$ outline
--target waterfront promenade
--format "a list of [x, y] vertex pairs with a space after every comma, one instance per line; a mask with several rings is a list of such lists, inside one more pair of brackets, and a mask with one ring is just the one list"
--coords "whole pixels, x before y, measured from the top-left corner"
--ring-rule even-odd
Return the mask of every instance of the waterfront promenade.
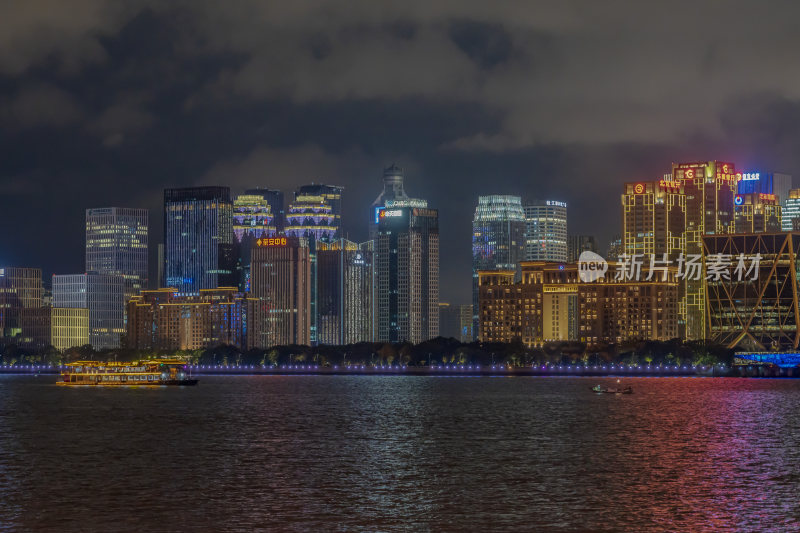
[[[705, 365], [692, 366], [640, 365], [621, 365], [617, 364], [595, 365], [540, 365], [524, 367], [515, 367], [503, 365], [436, 365], [419, 367], [395, 365], [373, 365], [323, 366], [303, 363], [290, 365], [189, 365], [194, 375], [402, 375], [425, 376], [483, 376], [492, 377], [533, 376], [559, 376], [686, 377], [718, 377], [731, 375], [731, 368], [724, 365], [711, 366]], [[11, 374], [56, 374], [60, 372], [60, 367], [51, 365], [0, 365], [0, 373]]]

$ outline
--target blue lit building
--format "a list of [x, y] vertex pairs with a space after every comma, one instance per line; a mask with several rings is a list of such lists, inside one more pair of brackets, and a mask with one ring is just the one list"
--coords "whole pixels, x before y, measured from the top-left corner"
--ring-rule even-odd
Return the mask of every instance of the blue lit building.
[[477, 339], [478, 325], [478, 272], [482, 270], [518, 270], [519, 262], [525, 259], [525, 243], [526, 220], [521, 198], [517, 196], [503, 195], [479, 196], [473, 220], [472, 249], [472, 295], [473, 337]]
[[800, 230], [800, 189], [791, 189], [786, 200], [783, 204], [782, 210], [781, 227], [781, 231], [794, 231], [796, 224]]
[[233, 220], [233, 207], [229, 187], [196, 187], [190, 188], [164, 189], [164, 276], [166, 286], [177, 288], [180, 293], [195, 293], [202, 289], [236, 286]]

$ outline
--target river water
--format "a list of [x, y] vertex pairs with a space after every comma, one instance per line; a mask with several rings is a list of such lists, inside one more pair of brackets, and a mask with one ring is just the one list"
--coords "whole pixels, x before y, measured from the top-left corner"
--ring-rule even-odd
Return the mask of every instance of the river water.
[[383, 376], [207, 376], [195, 388], [58, 388], [54, 376], [0, 376], [0, 531], [515, 531], [800, 531], [800, 380], [669, 378], [625, 379], [634, 389], [634, 395], [595, 395], [588, 388], [597, 383], [612, 385], [610, 378], [491, 378]]

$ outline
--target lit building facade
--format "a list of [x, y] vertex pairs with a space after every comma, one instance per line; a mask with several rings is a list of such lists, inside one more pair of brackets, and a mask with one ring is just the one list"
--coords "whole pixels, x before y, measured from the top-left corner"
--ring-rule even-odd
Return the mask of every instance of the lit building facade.
[[649, 280], [616, 280], [613, 273], [591, 282], [580, 281], [577, 264], [556, 264], [548, 262], [523, 262], [521, 282], [514, 282], [514, 271], [488, 271], [479, 273], [480, 287], [480, 340], [486, 342], [508, 342], [519, 340], [528, 346], [539, 346], [552, 341], [578, 340], [589, 345], [597, 345], [638, 340], [668, 340], [678, 336], [678, 283], [674, 268], [669, 268], [665, 280], [660, 273]]
[[377, 247], [378, 303], [378, 342], [400, 342], [407, 341], [414, 344], [439, 336], [439, 241], [438, 210], [406, 207], [397, 208], [393, 207], [380, 210]]
[[373, 342], [375, 338], [375, 299], [374, 295], [376, 283], [373, 240], [359, 244], [343, 239], [339, 239], [330, 243], [319, 243], [317, 248], [316, 307], [317, 342], [321, 344], [340, 345], [362, 342]]
[[682, 184], [676, 181], [659, 180], [654, 182], [634, 182], [625, 184], [622, 199], [623, 224], [622, 243], [624, 253], [630, 255], [643, 254], [647, 257], [653, 254], [660, 259], [666, 254], [667, 258], [674, 261], [685, 250], [686, 198]]
[[253, 241], [259, 238], [275, 236], [277, 231], [270, 204], [263, 195], [255, 194], [244, 194], [236, 197], [233, 204], [233, 227], [236, 251], [236, 271], [239, 289], [245, 292], [249, 290], [250, 282], [250, 255]]
[[20, 314], [23, 309], [37, 309], [42, 306], [43, 289], [42, 284], [42, 271], [38, 268], [12, 267], [0, 267], [0, 339], [12, 339], [21, 333]]
[[[704, 280], [708, 296], [707, 310], [711, 340], [731, 348], [762, 351], [769, 350], [797, 350], [800, 346], [800, 333], [798, 329], [798, 270], [800, 266], [800, 232], [740, 234], [724, 236], [705, 236], [703, 240], [706, 262], [712, 255], [721, 254], [731, 260], [725, 275]], [[743, 269], [738, 272], [740, 254], [744, 254]], [[753, 258], [760, 254], [760, 260], [756, 263]]]
[[596, 238], [592, 235], [569, 235], [567, 243], [567, 262], [578, 262], [581, 253], [585, 251], [590, 251], [594, 253], [599, 253], [599, 250]]
[[308, 240], [304, 238], [279, 236], [279, 237], [258, 239], [254, 242], [251, 254], [251, 279], [250, 296], [256, 299], [251, 329], [253, 340], [252, 347], [267, 348], [277, 345], [299, 344], [308, 346], [311, 341], [310, 331], [311, 323], [311, 260]]
[[164, 280], [167, 286], [177, 288], [180, 293], [195, 293], [202, 289], [236, 285], [233, 225], [233, 208], [229, 187], [198, 187], [194, 188], [164, 189], [164, 253], [165, 257]]
[[298, 188], [295, 194], [295, 199], [300, 196], [306, 196], [321, 197], [326, 204], [330, 206], [330, 212], [333, 218], [330, 225], [336, 229], [331, 239], [335, 239], [340, 236], [340, 232], [342, 221], [342, 196], [344, 188], [340, 186], [321, 184], [304, 185]]
[[52, 304], [54, 308], [88, 309], [89, 322], [89, 344], [97, 350], [120, 347], [120, 336], [125, 333], [125, 278], [119, 275], [92, 273], [70, 275], [52, 275]]
[[525, 260], [530, 261], [540, 261], [567, 262], [567, 203], [551, 200], [529, 202], [524, 205], [524, 211], [526, 222], [526, 233]]
[[763, 193], [745, 193], [734, 196], [734, 233], [771, 233], [781, 231], [781, 207], [775, 194]]
[[380, 212], [388, 208], [402, 208], [406, 207], [415, 208], [428, 208], [427, 201], [422, 199], [410, 198], [406, 193], [404, 189], [404, 173], [402, 168], [393, 164], [383, 170], [383, 189], [371, 206], [369, 221], [369, 240], [377, 240], [378, 234], [378, 227], [380, 219]]
[[269, 237], [275, 235], [276, 229], [273, 216], [270, 205], [264, 197], [260, 195], [255, 195], [243, 194], [236, 197], [233, 203], [233, 231], [237, 242], [241, 242], [247, 237], [252, 237], [257, 238], [265, 236]]
[[788, 197], [784, 203], [783, 203], [781, 215], [781, 231], [791, 231], [795, 230], [794, 221], [800, 221], [800, 189], [791, 189], [788, 193]]
[[285, 207], [284, 194], [282, 191], [265, 188], [253, 188], [245, 190], [244, 194], [250, 196], [259, 196], [268, 203], [273, 219], [273, 223], [277, 232], [282, 232], [285, 228]]
[[250, 332], [248, 320], [256, 303], [233, 287], [214, 289], [201, 289], [196, 293], [184, 294], [169, 288], [144, 291], [128, 303], [127, 348], [141, 350], [192, 350], [224, 345], [232, 345], [244, 350], [250, 348], [253, 339], [248, 337]]
[[147, 209], [110, 207], [86, 209], [86, 255], [85, 268], [87, 272], [96, 272], [102, 274], [122, 276], [124, 280], [124, 297], [126, 301], [148, 286], [148, 247], [149, 213]]
[[309, 239], [315, 241], [332, 241], [338, 231], [337, 219], [332, 207], [322, 195], [309, 195], [297, 193], [294, 201], [289, 206], [285, 231], [287, 236]]
[[25, 309], [21, 313], [20, 318], [23, 331], [20, 344], [28, 349], [41, 350], [51, 346], [60, 351], [75, 347], [80, 347], [90, 344], [89, 327], [89, 309], [41, 307]]
[[478, 272], [484, 270], [517, 270], [519, 262], [525, 260], [525, 245], [526, 220], [520, 197], [505, 195], [479, 196], [473, 220], [472, 248], [473, 316], [473, 331], [477, 331], [478, 315]]
[[748, 171], [737, 173], [737, 194], [774, 194], [779, 204], [783, 204], [789, 198], [789, 192], [792, 187], [792, 176], [784, 173], [773, 173], [757, 171]]
[[[738, 184], [738, 177], [733, 163], [712, 161], [672, 164], [672, 181], [680, 181], [686, 196], [686, 209], [685, 252], [686, 256], [702, 254], [703, 245], [702, 240], [704, 235], [725, 235], [734, 232], [734, 200]], [[691, 340], [705, 339], [708, 331], [706, 316], [705, 288], [701, 280], [687, 280], [686, 285], [686, 312], [685, 337]]]

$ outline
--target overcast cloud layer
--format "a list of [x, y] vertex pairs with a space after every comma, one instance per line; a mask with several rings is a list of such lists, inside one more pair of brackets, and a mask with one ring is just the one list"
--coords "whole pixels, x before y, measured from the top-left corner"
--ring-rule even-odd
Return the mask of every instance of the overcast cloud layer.
[[365, 239], [369, 204], [380, 191], [382, 167], [394, 161], [406, 169], [406, 190], [441, 210], [443, 299], [469, 302], [471, 216], [479, 194], [503, 193], [564, 200], [570, 205], [570, 232], [596, 234], [604, 242], [619, 229], [619, 196], [622, 181], [659, 178], [677, 160], [728, 159], [742, 168], [800, 174], [800, 153], [797, 149], [800, 88], [800, 5], [790, 2], [641, 2], [364, 2], [166, 1], [37, 0], [0, 2], [0, 263], [43, 267], [46, 274], [78, 272], [83, 270], [83, 217], [85, 208], [111, 205], [151, 207], [153, 245], [161, 240], [161, 192], [164, 187], [224, 183], [237, 192], [252, 185], [290, 189], [313, 180], [346, 186], [344, 226], [352, 239]]

